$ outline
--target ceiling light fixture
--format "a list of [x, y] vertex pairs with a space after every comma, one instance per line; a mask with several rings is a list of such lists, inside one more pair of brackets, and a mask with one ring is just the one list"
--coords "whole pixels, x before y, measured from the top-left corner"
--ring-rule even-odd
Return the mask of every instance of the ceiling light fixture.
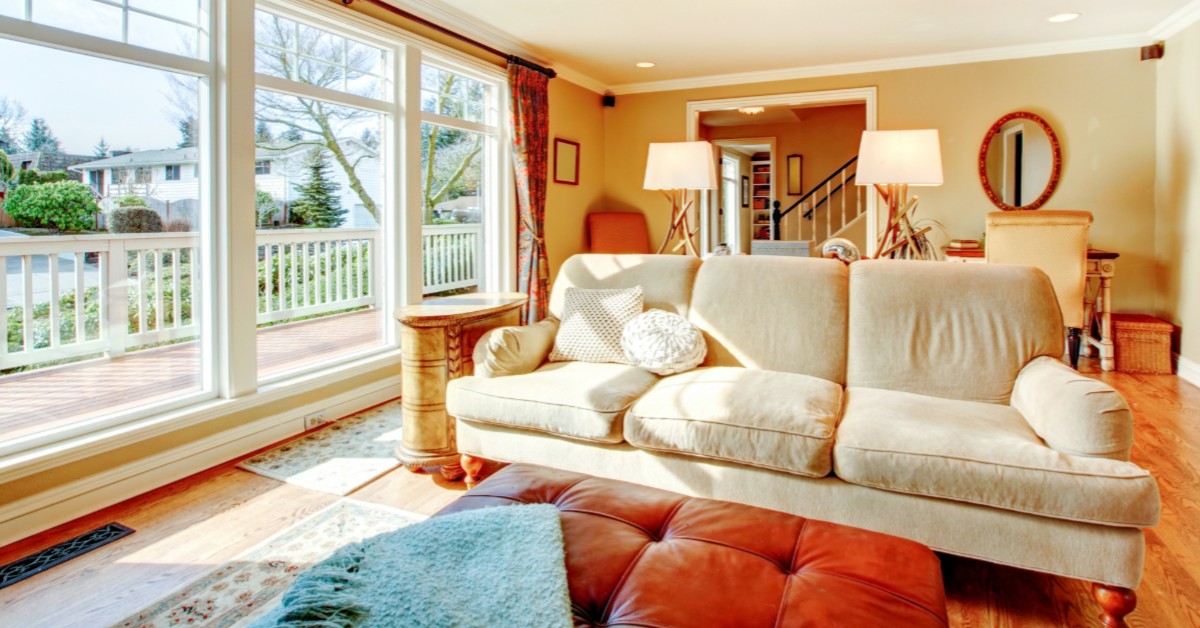
[[656, 66], [656, 64], [652, 62], [639, 62], [634, 65], [640, 68], [652, 68]]
[[1081, 13], [1061, 13], [1047, 18], [1047, 21], [1054, 23], [1061, 23], [1071, 21], [1081, 17]]
[[759, 106], [754, 107], [739, 108], [738, 111], [743, 114], [753, 116], [764, 112], [766, 108]]

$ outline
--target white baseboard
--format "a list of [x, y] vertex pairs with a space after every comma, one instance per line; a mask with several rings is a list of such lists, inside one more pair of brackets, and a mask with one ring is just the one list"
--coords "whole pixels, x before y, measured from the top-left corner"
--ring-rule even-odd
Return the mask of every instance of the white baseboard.
[[61, 486], [0, 506], [0, 547], [218, 465], [303, 432], [305, 415], [323, 410], [328, 416], [341, 418], [394, 398], [400, 384], [396, 376], [314, 403], [299, 407], [222, 432], [183, 446], [153, 454], [105, 472], [82, 478]]
[[1195, 386], [1200, 387], [1200, 364], [1192, 361], [1176, 353], [1177, 363], [1177, 375], [1182, 379]]

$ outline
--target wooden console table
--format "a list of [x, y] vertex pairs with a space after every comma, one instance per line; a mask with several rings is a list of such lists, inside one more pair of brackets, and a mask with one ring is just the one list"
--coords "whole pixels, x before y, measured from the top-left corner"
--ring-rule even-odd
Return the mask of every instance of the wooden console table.
[[[1089, 248], [1087, 252], [1087, 267], [1086, 274], [1088, 282], [1096, 280], [1096, 286], [1094, 292], [1089, 285], [1085, 289], [1085, 318], [1090, 329], [1085, 330], [1087, 354], [1094, 357], [1099, 354], [1102, 371], [1115, 371], [1115, 358], [1112, 337], [1111, 314], [1111, 286], [1119, 253]], [[958, 250], [946, 248], [944, 251], [946, 262], [985, 263], [986, 259], [983, 250]], [[1097, 333], [1092, 333], [1093, 328]]]
[[428, 300], [420, 304], [399, 308], [395, 316], [401, 324], [403, 438], [396, 453], [403, 465], [412, 472], [440, 465], [442, 475], [451, 481], [464, 477], [456, 446], [454, 420], [446, 413], [445, 402], [446, 387], [449, 380], [473, 374], [473, 349], [480, 336], [491, 328], [519, 324], [520, 309], [528, 299], [522, 293], [472, 293]]

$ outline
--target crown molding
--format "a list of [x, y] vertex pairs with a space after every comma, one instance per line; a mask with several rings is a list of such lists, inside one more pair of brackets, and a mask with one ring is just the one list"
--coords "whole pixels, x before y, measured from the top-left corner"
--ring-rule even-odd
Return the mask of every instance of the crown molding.
[[1021, 46], [1014, 46], [941, 54], [913, 56], [868, 61], [707, 76], [659, 81], [615, 85], [610, 87], [611, 92], [616, 95], [667, 91], [832, 76], [1004, 60], [1139, 47], [1151, 43], [1152, 37], [1147, 34], [1095, 38]]
[[1164, 40], [1177, 34], [1200, 19], [1200, 0], [1194, 0], [1165, 19], [1147, 33], [1155, 40]]
[[602, 95], [607, 91], [607, 86], [602, 82], [582, 72], [551, 59], [522, 41], [515, 39], [508, 34], [455, 9], [434, 0], [384, 0], [388, 3], [487, 44], [495, 48], [508, 51], [537, 64], [553, 68], [561, 78]]

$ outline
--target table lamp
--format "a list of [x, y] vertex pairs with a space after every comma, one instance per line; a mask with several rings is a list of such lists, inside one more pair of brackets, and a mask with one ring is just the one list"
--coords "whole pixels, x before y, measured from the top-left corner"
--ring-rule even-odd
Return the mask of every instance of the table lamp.
[[681, 238], [670, 251], [675, 252], [683, 248], [688, 255], [699, 256], [694, 239], [699, 227], [691, 227], [689, 216], [692, 201], [688, 196], [688, 191], [713, 189], [717, 186], [716, 163], [712, 144], [706, 141], [689, 142], [650, 143], [643, 189], [661, 190], [671, 202], [672, 208], [669, 227], [658, 253], [662, 255], [675, 237]]
[[919, 200], [918, 196], [908, 197], [908, 186], [941, 186], [943, 181], [938, 129], [922, 130], [864, 131], [859, 150], [856, 185], [874, 185], [888, 206], [888, 218], [880, 234], [876, 251], [876, 258], [892, 257], [902, 259], [936, 259], [936, 252], [925, 236], [931, 227], [914, 230], [910, 218]]

